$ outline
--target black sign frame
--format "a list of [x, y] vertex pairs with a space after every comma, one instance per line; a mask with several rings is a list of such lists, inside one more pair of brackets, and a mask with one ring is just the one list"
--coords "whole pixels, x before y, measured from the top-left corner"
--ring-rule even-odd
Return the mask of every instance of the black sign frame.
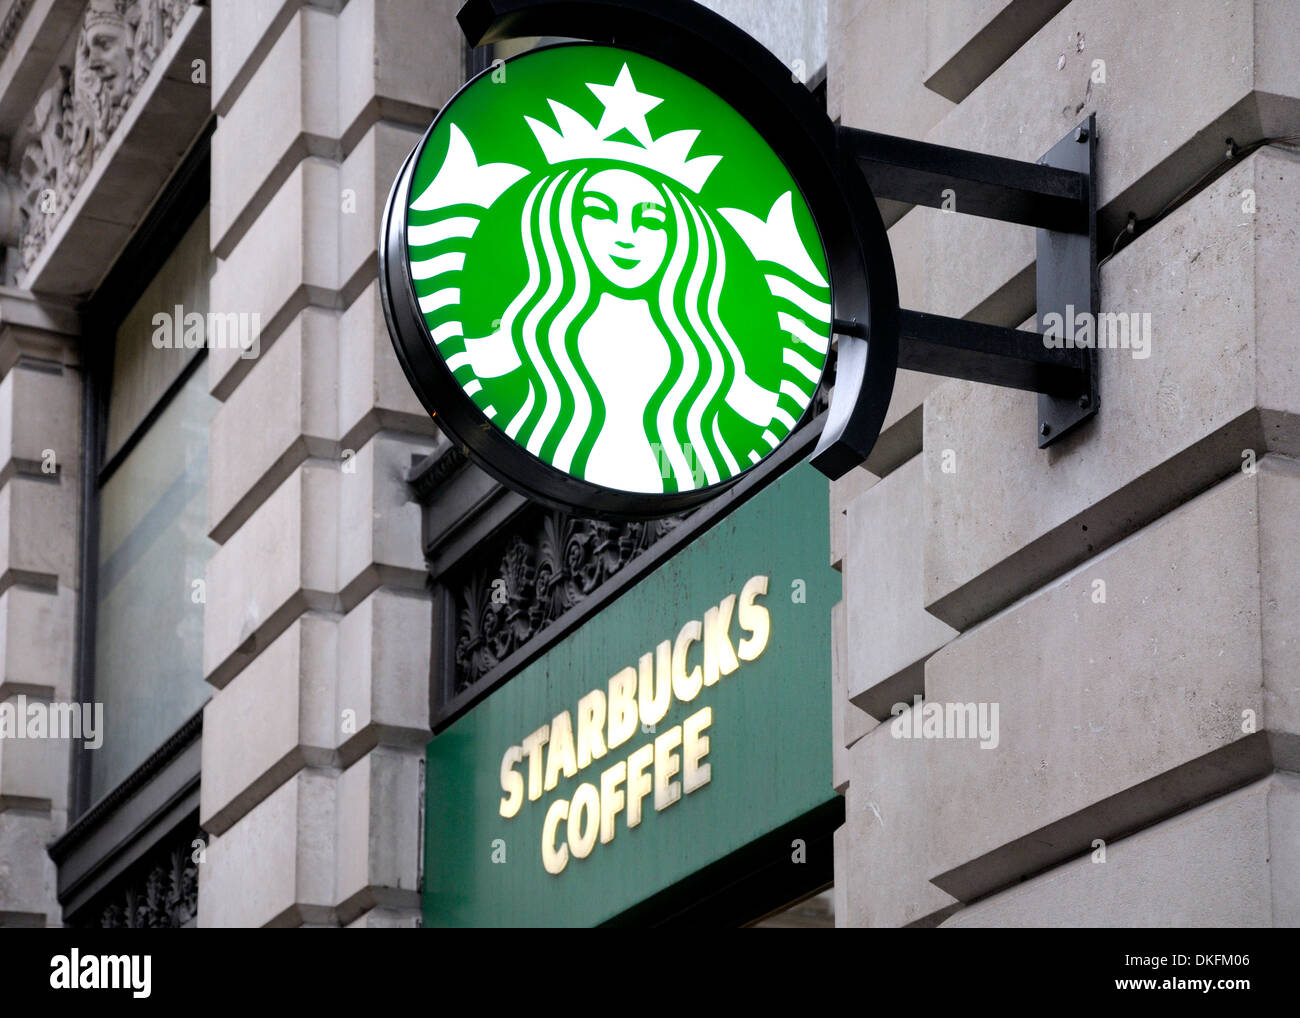
[[[810, 209], [827, 255], [838, 350], [834, 365], [836, 384], [858, 394], [856, 400], [832, 402], [811, 462], [834, 477], [857, 465], [874, 443], [887, 411], [898, 361], [899, 307], [893, 261], [882, 219], [862, 171], [817, 99], [770, 51], [727, 20], [688, 0], [469, 0], [457, 18], [472, 45], [520, 36], [563, 36], [616, 46], [649, 56], [689, 76], [718, 95], [750, 123], [785, 164]], [[685, 492], [641, 494], [605, 488], [569, 475], [532, 455], [487, 419], [462, 389], [428, 337], [410, 276], [404, 212], [417, 159], [433, 129], [432, 124], [400, 170], [384, 210], [379, 248], [379, 275], [383, 308], [399, 360], [422, 404], [476, 464], [502, 483], [543, 504], [595, 518], [644, 519], [679, 513], [711, 500], [745, 477], [752, 467], [720, 483]], [[816, 395], [798, 425], [806, 428]], [[818, 391], [829, 382], [830, 361]]]

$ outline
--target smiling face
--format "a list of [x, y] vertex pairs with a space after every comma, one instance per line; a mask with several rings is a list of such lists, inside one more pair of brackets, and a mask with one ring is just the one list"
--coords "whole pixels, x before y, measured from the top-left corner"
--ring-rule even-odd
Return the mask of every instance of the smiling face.
[[85, 67], [99, 79], [106, 94], [112, 100], [116, 100], [123, 95], [130, 81], [131, 58], [129, 50], [129, 36], [127, 26], [111, 22], [100, 22], [87, 29], [82, 57]]
[[642, 176], [626, 170], [611, 169], [597, 172], [587, 182], [582, 194], [581, 236], [595, 266], [616, 288], [628, 290], [639, 288], [651, 280], [664, 262], [668, 242], [666, 201], [657, 188]]

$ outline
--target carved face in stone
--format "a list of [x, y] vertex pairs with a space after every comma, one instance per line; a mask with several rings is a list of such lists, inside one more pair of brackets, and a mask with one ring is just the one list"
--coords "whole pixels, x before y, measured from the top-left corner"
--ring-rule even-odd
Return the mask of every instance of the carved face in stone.
[[83, 68], [98, 81], [101, 98], [110, 106], [119, 103], [128, 90], [131, 80], [131, 31], [126, 22], [115, 19], [100, 19], [87, 26], [84, 32], [80, 61]]

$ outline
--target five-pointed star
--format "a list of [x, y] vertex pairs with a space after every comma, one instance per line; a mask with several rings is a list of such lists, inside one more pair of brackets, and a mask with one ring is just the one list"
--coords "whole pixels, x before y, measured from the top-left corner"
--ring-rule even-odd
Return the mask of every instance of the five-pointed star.
[[627, 64], [624, 64], [613, 86], [588, 83], [589, 87], [604, 104], [605, 109], [597, 130], [598, 137], [607, 138], [625, 127], [642, 145], [649, 147], [652, 141], [650, 132], [645, 120], [645, 115], [661, 103], [663, 99], [637, 91]]

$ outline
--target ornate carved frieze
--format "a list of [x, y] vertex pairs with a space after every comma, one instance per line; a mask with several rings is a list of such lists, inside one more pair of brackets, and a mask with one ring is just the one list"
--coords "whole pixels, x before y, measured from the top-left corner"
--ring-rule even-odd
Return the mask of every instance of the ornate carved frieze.
[[23, 224], [19, 251], [24, 269], [32, 265], [153, 68], [156, 59], [192, 0], [89, 0], [78, 34], [72, 67], [59, 66], [54, 83], [39, 98], [24, 126], [31, 139], [23, 150], [18, 170], [22, 193]]
[[555, 511], [539, 516], [531, 516], [507, 538], [497, 554], [474, 565], [451, 588], [456, 602], [454, 692], [468, 687], [574, 607], [680, 523], [682, 516], [646, 522], [616, 523], [575, 519]]
[[188, 925], [197, 915], [198, 885], [198, 869], [194, 857], [196, 841], [206, 840], [196, 822], [180, 826], [141, 863], [128, 871], [96, 899], [88, 914], [79, 915], [77, 925], [111, 928], [178, 928]]

